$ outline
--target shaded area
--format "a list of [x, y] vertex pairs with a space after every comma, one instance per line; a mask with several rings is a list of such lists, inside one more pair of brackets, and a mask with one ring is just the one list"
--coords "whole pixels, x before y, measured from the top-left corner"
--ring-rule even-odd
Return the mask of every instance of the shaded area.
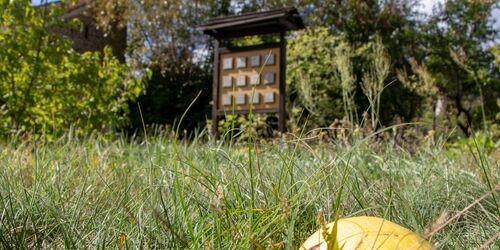
[[171, 62], [163, 73], [158, 68], [153, 70], [151, 79], [148, 81], [145, 93], [139, 97], [137, 101], [130, 105], [131, 108], [130, 113], [131, 125], [128, 132], [137, 132], [143, 130], [143, 121], [139, 109], [139, 105], [141, 110], [145, 125], [148, 127], [155, 125], [164, 126], [168, 124], [175, 126], [192, 101], [196, 98], [197, 94], [201, 91], [200, 97], [194, 104], [182, 122], [182, 128], [190, 131], [196, 128], [202, 128], [206, 122], [206, 118], [210, 113], [211, 85], [212, 77], [206, 70], [195, 64], [191, 63], [183, 63]]

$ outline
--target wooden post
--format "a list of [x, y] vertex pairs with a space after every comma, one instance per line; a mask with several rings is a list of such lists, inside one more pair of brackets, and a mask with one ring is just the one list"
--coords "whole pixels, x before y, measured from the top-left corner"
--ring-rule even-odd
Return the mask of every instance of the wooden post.
[[279, 101], [279, 113], [278, 130], [282, 133], [286, 133], [286, 107], [285, 103], [286, 99], [286, 39], [285, 41], [286, 30], [281, 30], [280, 33], [280, 72]]
[[220, 42], [219, 38], [215, 38], [214, 55], [214, 65], [213, 86], [212, 88], [213, 92], [213, 96], [212, 101], [213, 99], [212, 116], [212, 133], [214, 136], [214, 138], [218, 138], [219, 134], [218, 133], [218, 127], [219, 117], [217, 113], [218, 113], [218, 105], [219, 101], [218, 97], [219, 85], [219, 62], [220, 56], [219, 52]]

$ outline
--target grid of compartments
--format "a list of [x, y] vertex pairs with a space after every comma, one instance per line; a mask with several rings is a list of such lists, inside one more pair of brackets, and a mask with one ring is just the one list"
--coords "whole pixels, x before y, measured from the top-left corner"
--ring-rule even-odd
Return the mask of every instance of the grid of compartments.
[[277, 107], [278, 101], [278, 93], [279, 87], [278, 74], [277, 55], [280, 50], [276, 48], [271, 50], [267, 49], [258, 51], [240, 53], [236, 53], [224, 55], [221, 59], [221, 72], [220, 105], [224, 108], [232, 106], [242, 109], [248, 108], [252, 103], [254, 107], [261, 108], [273, 108]]

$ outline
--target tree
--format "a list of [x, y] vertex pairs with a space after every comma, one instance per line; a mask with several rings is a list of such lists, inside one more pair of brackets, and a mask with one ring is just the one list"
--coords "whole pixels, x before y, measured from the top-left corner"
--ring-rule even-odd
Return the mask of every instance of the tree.
[[421, 53], [422, 36], [419, 30], [419, 19], [415, 7], [419, 1], [410, 0], [392, 1], [330, 0], [323, 1], [311, 0], [298, 2], [307, 17], [306, 22], [311, 26], [327, 26], [331, 34], [335, 36], [343, 36], [346, 43], [350, 44], [356, 55], [351, 58], [357, 86], [355, 100], [358, 115], [370, 108], [370, 104], [363, 92], [360, 83], [365, 73], [369, 71], [368, 66], [373, 60], [369, 49], [379, 38], [386, 50], [387, 57], [391, 59], [388, 74], [382, 85], [386, 87], [380, 97], [379, 114], [378, 120], [383, 125], [390, 124], [397, 116], [408, 122], [417, 115], [421, 101], [420, 97], [402, 86], [397, 78], [396, 70], [410, 66], [408, 60], [412, 55]]
[[452, 104], [449, 111], [451, 122], [461, 128], [465, 135], [470, 135], [471, 131], [479, 124], [486, 126], [486, 121], [494, 117], [496, 107], [495, 98], [499, 93], [498, 72], [493, 71], [493, 56], [486, 44], [493, 42], [496, 37], [496, 32], [491, 24], [491, 10], [497, 4], [493, 2], [487, 2], [460, 0], [450, 0], [440, 7], [425, 27], [426, 53], [420, 58], [415, 58], [421, 64], [425, 64], [438, 96], [443, 96]]
[[47, 28], [56, 25], [68, 25], [59, 18], [63, 10], [57, 7], [34, 9], [28, 0], [15, 1], [1, 0], [0, 5], [0, 22], [2, 26], [0, 30], [0, 99], [0, 136], [4, 137], [16, 133], [32, 133], [49, 136], [57, 136], [65, 132], [71, 127], [79, 134], [85, 134], [94, 130], [105, 131], [114, 126], [121, 127], [127, 124], [128, 101], [138, 96], [142, 89], [142, 82], [130, 74], [128, 68], [113, 57], [110, 49], [106, 49], [102, 55], [100, 52], [80, 54], [72, 50], [69, 41], [63, 37], [49, 32]]
[[[117, 23], [129, 26], [129, 57], [135, 68], [153, 68], [168, 78], [173, 75], [175, 79], [188, 79], [179, 75], [187, 72], [183, 69], [197, 65], [205, 72], [203, 76], [211, 74], [211, 57], [200, 58], [196, 52], [205, 51], [212, 52], [209, 40], [197, 31], [196, 27], [206, 19], [217, 16], [284, 6], [298, 6], [312, 30], [290, 35], [289, 66], [289, 97], [293, 104], [304, 107], [317, 126], [328, 125], [333, 119], [347, 116], [352, 121], [357, 114], [372, 108], [372, 121], [377, 120], [382, 127], [398, 120], [409, 121], [426, 116], [447, 101], [452, 103], [452, 115], [447, 117], [450, 123], [458, 124], [465, 132], [478, 121], [491, 119], [496, 107], [492, 105], [493, 95], [498, 93], [496, 81], [498, 72], [491, 72], [492, 55], [483, 45], [492, 38], [491, 26], [487, 20], [494, 3], [482, 4], [476, 1], [456, 0], [449, 1], [429, 20], [423, 20], [415, 8], [419, 0], [304, 0], [194, 1], [112, 0], [108, 1], [96, 1], [95, 16], [104, 29]], [[371, 48], [378, 38], [391, 62], [384, 64], [387, 69], [382, 78], [369, 80], [369, 71], [373, 73]], [[349, 76], [347, 68], [338, 67], [347, 64], [335, 64], [334, 59], [341, 55], [332, 49], [337, 46], [328, 41], [333, 37], [340, 37], [350, 47], [352, 54], [347, 56], [352, 64], [352, 77], [345, 77], [355, 81], [342, 81], [342, 74]], [[362, 95], [369, 84], [362, 84], [364, 75], [364, 83], [376, 82], [378, 94]], [[451, 54], [462, 49], [467, 57], [467, 63], [461, 65]], [[351, 82], [352, 90], [342, 92], [342, 82]], [[424, 78], [431, 87], [423, 91], [418, 90]], [[483, 93], [483, 104], [478, 106], [474, 99], [479, 96]], [[306, 59], [323, 64], [304, 63]], [[484, 106], [484, 112], [476, 112], [480, 106]], [[315, 55], [313, 51], [320, 51], [325, 54]], [[345, 95], [348, 91], [354, 96]]]
[[[194, 1], [180, 0], [165, 1], [149, 0], [138, 1], [132, 0], [112, 0], [108, 1], [93, 1], [92, 12], [89, 13], [103, 30], [108, 30], [115, 26], [126, 26], [128, 30], [128, 61], [134, 70], [152, 69], [153, 77], [147, 84], [146, 92], [139, 99], [146, 123], [160, 125], [171, 124], [177, 120], [198, 93], [202, 91], [201, 97], [196, 101], [200, 108], [190, 118], [188, 123], [183, 123], [184, 128], [193, 129], [195, 124], [201, 126], [205, 123], [210, 104], [212, 73], [213, 46], [210, 39], [197, 30], [198, 26], [209, 18], [232, 13], [232, 7], [229, 0], [217, 1], [213, 0], [205, 1], [198, 0]], [[140, 119], [136, 103], [132, 114], [133, 130], [142, 129], [142, 119]]]
[[220, 1], [211, 0], [207, 1], [195, 0], [196, 1], [178, 0], [165, 1], [147, 0], [140, 1], [130, 0], [112, 0], [108, 1], [93, 1], [91, 16], [96, 19], [98, 25], [106, 31], [117, 25], [127, 27], [129, 36], [128, 47], [128, 56], [134, 67], [138, 69], [149, 68], [147, 67], [164, 69], [170, 66], [172, 62], [189, 64], [198, 61], [195, 52], [200, 49], [212, 49], [205, 46], [207, 38], [196, 29], [202, 22], [212, 17], [230, 14], [231, 10], [230, 1], [226, 0]]

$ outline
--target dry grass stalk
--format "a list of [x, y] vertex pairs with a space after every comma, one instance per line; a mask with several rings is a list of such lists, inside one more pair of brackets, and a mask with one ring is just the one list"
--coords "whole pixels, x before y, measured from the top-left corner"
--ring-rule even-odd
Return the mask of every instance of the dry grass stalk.
[[425, 234], [425, 238], [428, 238], [434, 234], [438, 232], [444, 228], [453, 221], [459, 218], [469, 210], [473, 207], [478, 204], [483, 200], [495, 193], [500, 189], [500, 184], [497, 184], [494, 189], [485, 194], [476, 200], [459, 212], [457, 213], [439, 226], [429, 232], [430, 233]]
[[499, 238], [500, 238], [500, 232], [498, 232], [494, 235], [480, 246], [481, 247], [475, 249], [478, 250], [489, 249], [489, 246], [493, 243]]

